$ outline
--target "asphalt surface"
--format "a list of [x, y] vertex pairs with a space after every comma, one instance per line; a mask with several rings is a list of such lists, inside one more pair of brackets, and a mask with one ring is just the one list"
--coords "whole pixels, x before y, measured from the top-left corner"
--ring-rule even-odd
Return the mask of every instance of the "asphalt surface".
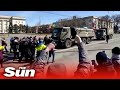
[[[92, 44], [88, 44], [85, 46], [88, 51], [88, 54], [89, 60], [95, 60], [96, 56], [97, 53], [101, 51], [105, 51], [109, 58], [111, 58], [112, 55], [111, 50], [113, 48], [117, 46], [120, 47], [120, 34], [116, 34], [112, 37], [114, 38], [110, 40], [109, 41], [108, 45], [105, 40], [98, 41], [94, 41], [90, 43]], [[79, 59], [78, 55], [78, 51], [77, 47], [74, 47], [69, 49], [58, 51], [57, 50], [56, 57], [56, 62], [63, 63], [66, 65], [68, 72], [68, 73], [70, 72], [74, 72], [76, 69], [79, 62], [78, 61], [78, 57]]]
[[[91, 42], [90, 44], [85, 45], [86, 49], [88, 50], [88, 54], [89, 60], [94, 60], [92, 59], [96, 60], [95, 59], [96, 54], [100, 51], [103, 51], [104, 50], [108, 56], [110, 58], [112, 54], [111, 51], [111, 49], [117, 46], [119, 47], [120, 45], [120, 34], [114, 34], [113, 39], [109, 40], [109, 41], [108, 45], [105, 40], [96, 41], [96, 40]], [[75, 71], [79, 62], [78, 61], [78, 50], [76, 46], [66, 49], [60, 49], [56, 51], [55, 62], [56, 63], [63, 63], [67, 66], [66, 67], [69, 75], [69, 72], [74, 72], [72, 73], [73, 75]], [[4, 66], [4, 67], [11, 66], [17, 67], [25, 65], [28, 65], [28, 63], [17, 63], [17, 61], [14, 61], [14, 62], [10, 60], [10, 61], [5, 63]], [[50, 64], [46, 67], [45, 66], [45, 70], [46, 72], [47, 68]]]

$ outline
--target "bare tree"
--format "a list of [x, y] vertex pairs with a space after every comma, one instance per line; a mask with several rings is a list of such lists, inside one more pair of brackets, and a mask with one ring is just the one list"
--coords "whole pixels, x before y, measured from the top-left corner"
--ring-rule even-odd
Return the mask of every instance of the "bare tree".
[[116, 15], [113, 15], [112, 18], [114, 21], [114, 23], [115, 21], [117, 26], [119, 22], [120, 24], [120, 14]]
[[18, 33], [18, 30], [19, 28], [17, 24], [16, 24], [12, 27], [14, 27], [14, 32], [17, 33]]
[[101, 19], [106, 20], [106, 21], [111, 20], [111, 17], [108, 15], [104, 15], [106, 16], [102, 16]]
[[23, 25], [21, 23], [19, 26], [19, 33], [23, 31]]

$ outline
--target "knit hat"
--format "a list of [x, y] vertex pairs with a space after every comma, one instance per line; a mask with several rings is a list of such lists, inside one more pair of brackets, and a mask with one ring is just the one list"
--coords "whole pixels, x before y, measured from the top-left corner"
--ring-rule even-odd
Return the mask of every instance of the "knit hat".
[[115, 47], [112, 49], [112, 53], [118, 55], [120, 55], [120, 48], [119, 47]]
[[96, 56], [96, 59], [98, 63], [106, 62], [108, 59], [108, 58], [105, 52], [98, 52]]

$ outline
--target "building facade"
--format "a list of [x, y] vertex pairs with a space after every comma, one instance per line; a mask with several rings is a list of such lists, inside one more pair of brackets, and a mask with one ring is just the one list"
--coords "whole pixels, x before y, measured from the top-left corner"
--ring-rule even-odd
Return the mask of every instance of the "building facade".
[[104, 20], [100, 18], [93, 16], [88, 16], [90, 17], [85, 17], [83, 18], [85, 22], [86, 26], [87, 27], [93, 29], [106, 28], [113, 28], [114, 26], [114, 22], [110, 20]]
[[94, 16], [87, 16], [89, 17], [84, 17], [83, 20], [85, 21], [86, 27], [90, 28], [91, 29], [96, 29], [94, 28], [98, 29], [98, 18]]
[[12, 24], [15, 25], [15, 24], [19, 26], [20, 25], [26, 25], [26, 19], [23, 17], [19, 17], [9, 16], [0, 16], [0, 33], [8, 33], [9, 25], [9, 21], [11, 17], [12, 17]]

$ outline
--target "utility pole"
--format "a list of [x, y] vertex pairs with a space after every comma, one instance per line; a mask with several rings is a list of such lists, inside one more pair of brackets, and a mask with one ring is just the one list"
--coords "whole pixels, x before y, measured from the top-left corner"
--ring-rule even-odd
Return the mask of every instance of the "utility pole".
[[36, 33], [38, 33], [39, 27], [41, 23], [40, 17], [39, 16], [39, 21], [36, 27]]

